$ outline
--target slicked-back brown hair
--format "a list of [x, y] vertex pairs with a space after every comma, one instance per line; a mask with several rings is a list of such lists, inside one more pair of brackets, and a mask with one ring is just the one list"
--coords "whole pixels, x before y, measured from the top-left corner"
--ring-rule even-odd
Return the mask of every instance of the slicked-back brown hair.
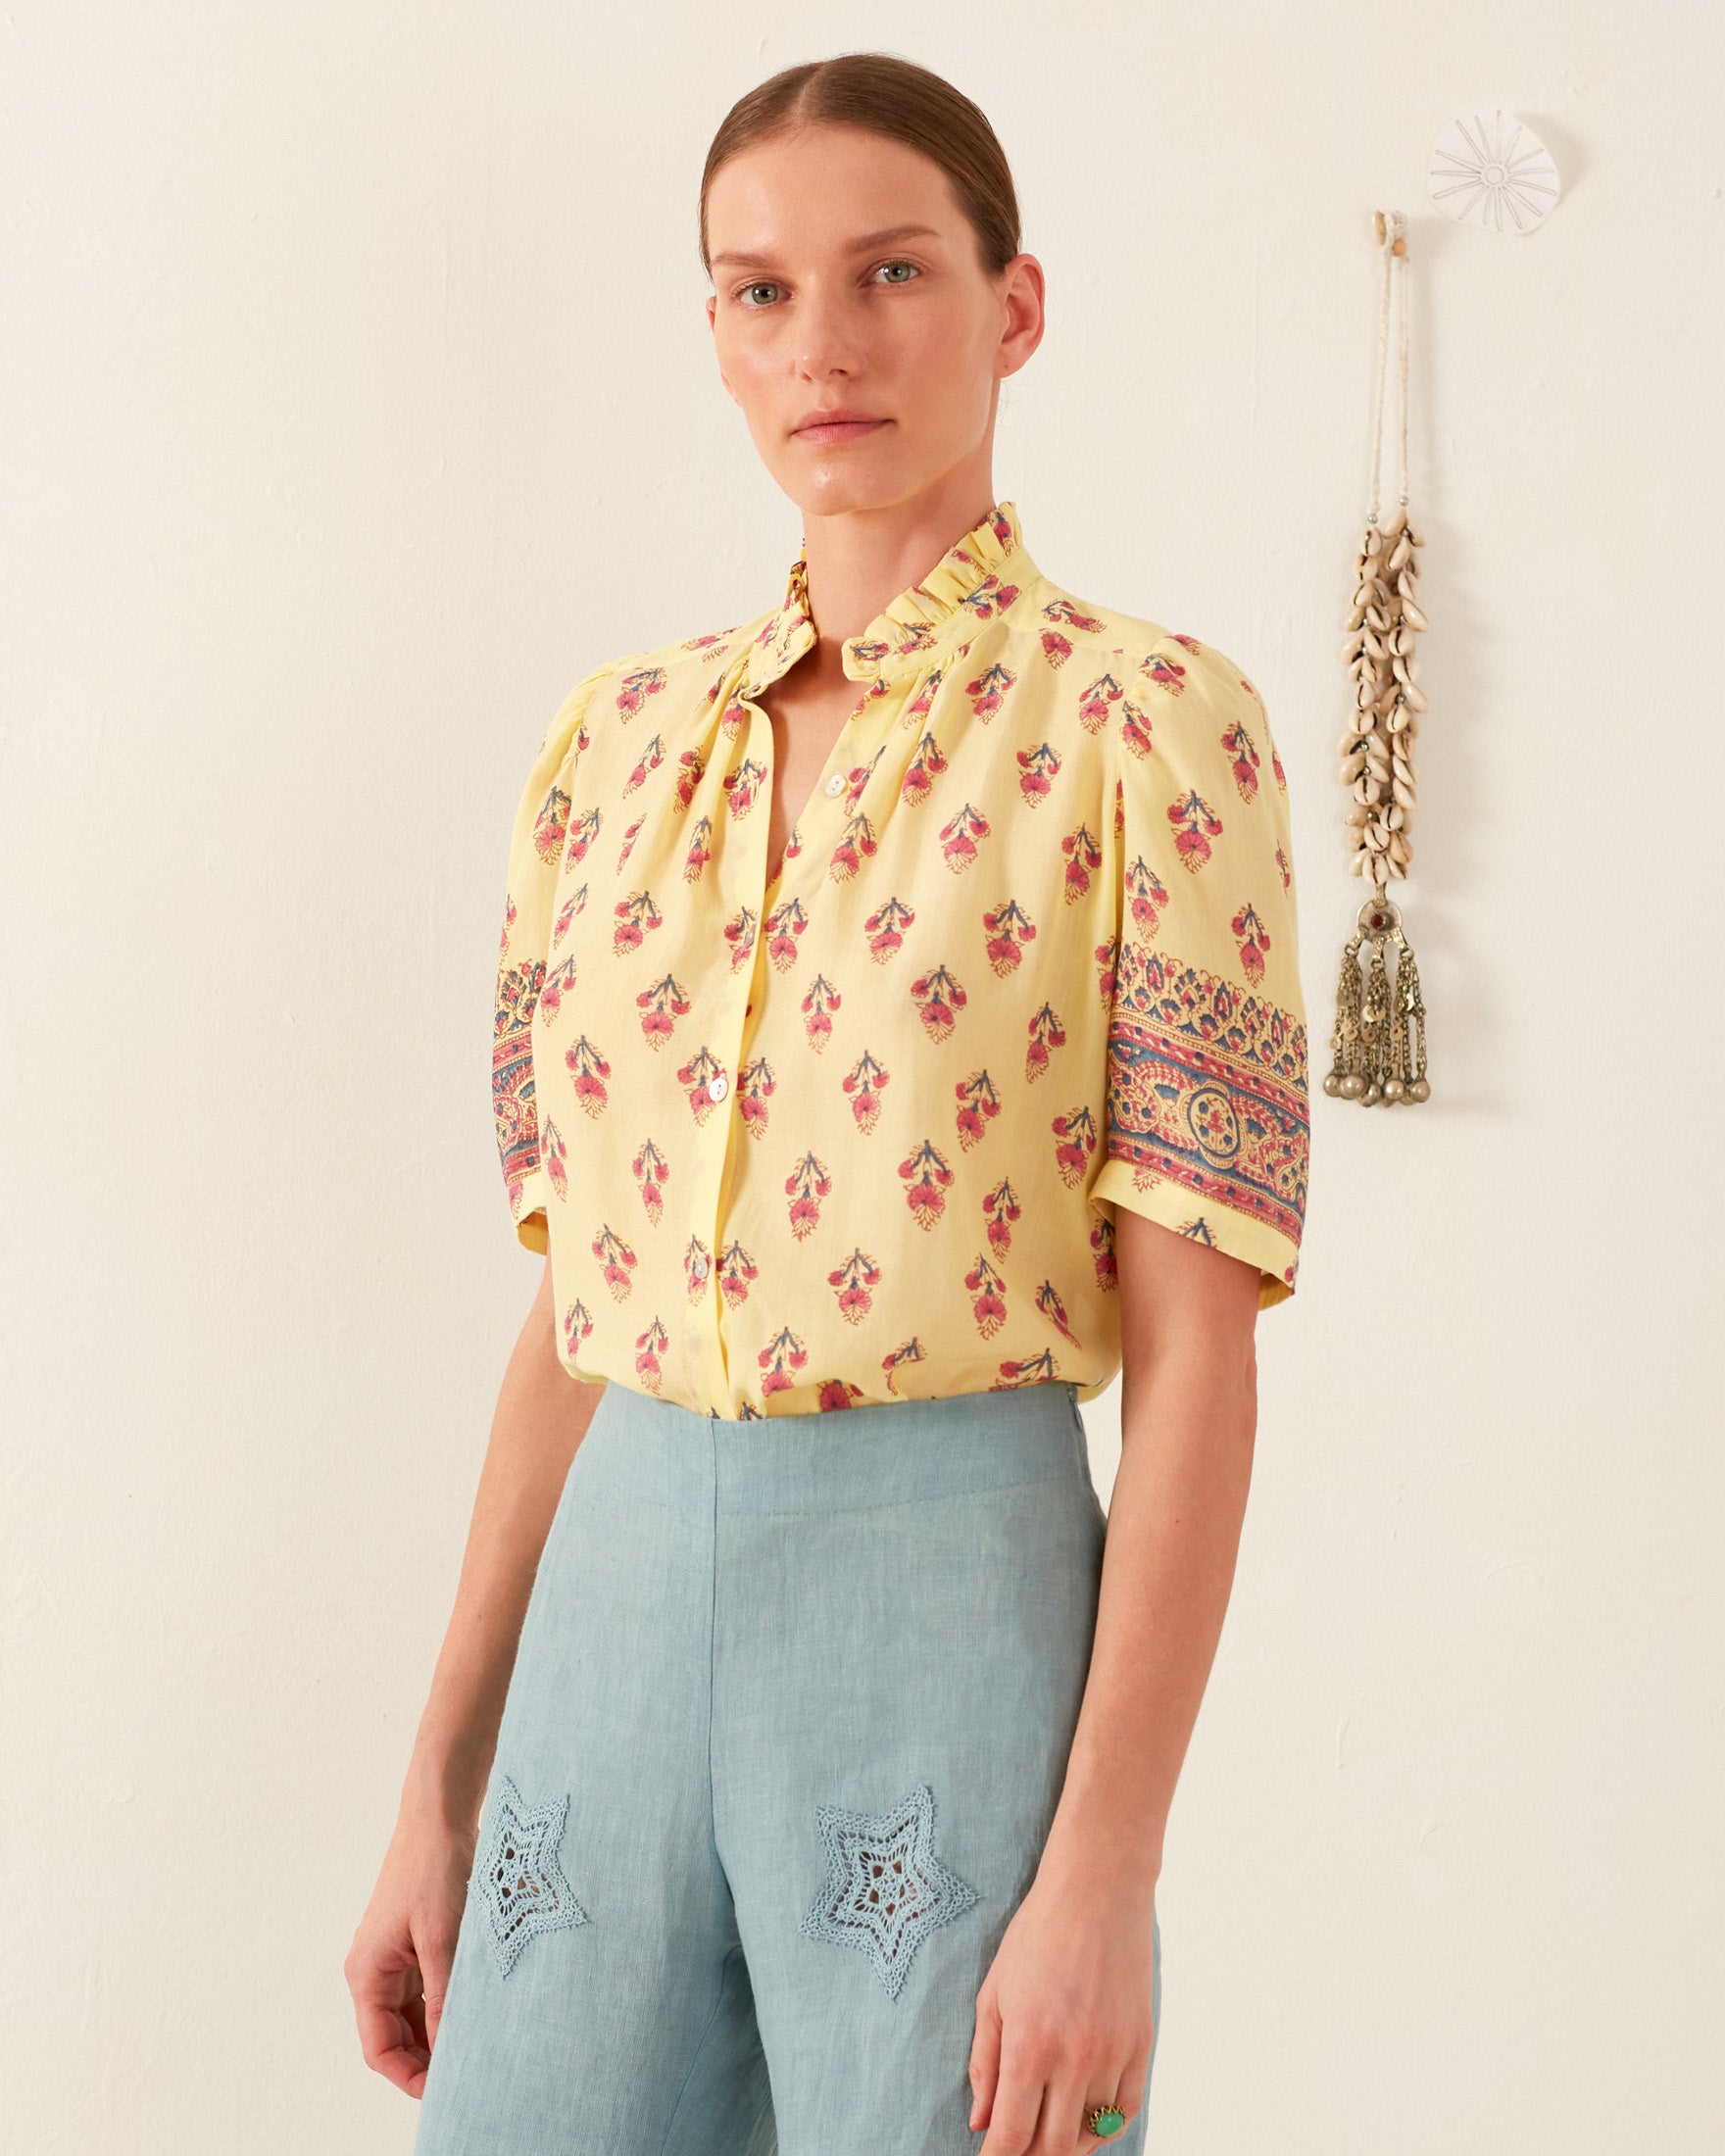
[[712, 141], [702, 174], [699, 219], [701, 260], [711, 275], [707, 216], [708, 189], [720, 167], [749, 146], [816, 123], [846, 124], [901, 142], [924, 154], [946, 173], [955, 195], [976, 233], [979, 260], [987, 274], [998, 274], [1021, 249], [1019, 212], [1010, 167], [994, 130], [980, 108], [936, 73], [895, 55], [859, 51], [787, 68], [751, 90], [730, 109]]

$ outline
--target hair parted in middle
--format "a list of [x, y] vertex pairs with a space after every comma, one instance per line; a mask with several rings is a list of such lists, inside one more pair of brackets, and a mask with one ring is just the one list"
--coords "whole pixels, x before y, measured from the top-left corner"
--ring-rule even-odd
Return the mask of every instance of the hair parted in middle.
[[1010, 169], [994, 129], [980, 108], [938, 74], [897, 55], [860, 51], [794, 66], [775, 74], [736, 102], [720, 123], [707, 154], [700, 188], [699, 244], [703, 267], [711, 274], [706, 203], [713, 178], [723, 164], [752, 145], [820, 123], [851, 126], [895, 140], [924, 154], [946, 173], [955, 195], [974, 230], [982, 269], [997, 276], [1021, 250], [1020, 216]]

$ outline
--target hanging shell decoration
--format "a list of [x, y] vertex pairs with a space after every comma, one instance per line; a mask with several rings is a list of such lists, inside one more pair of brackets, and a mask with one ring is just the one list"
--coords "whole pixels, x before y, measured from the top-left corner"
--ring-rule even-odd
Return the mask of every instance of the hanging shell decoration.
[[[1339, 743], [1342, 780], [1352, 797], [1346, 819], [1351, 838], [1350, 870], [1372, 881], [1378, 894], [1359, 909], [1357, 929], [1343, 953], [1330, 1072], [1322, 1082], [1325, 1094], [1369, 1104], [1426, 1102], [1424, 1012], [1414, 956], [1402, 929], [1400, 911], [1382, 888], [1407, 872], [1415, 796], [1414, 749], [1419, 715], [1430, 707], [1419, 687], [1414, 638], [1429, 625], [1414, 597], [1423, 536], [1401, 505], [1381, 528], [1371, 520], [1355, 564], [1357, 580], [1343, 655], [1355, 686], [1355, 719]], [[1393, 982], [1384, 958], [1390, 943], [1398, 954]], [[1367, 944], [1370, 957], [1362, 983], [1357, 959]]]
[[[1407, 333], [1405, 219], [1397, 211], [1373, 216], [1383, 268], [1370, 503], [1364, 540], [1355, 560], [1355, 587], [1342, 655], [1355, 688], [1353, 720], [1338, 745], [1349, 805], [1350, 869], [1374, 887], [1343, 955], [1326, 1094], [1365, 1104], [1424, 1102], [1431, 1093], [1426, 1076], [1424, 1012], [1413, 953], [1386, 886], [1408, 872], [1415, 797], [1414, 751], [1420, 715], [1430, 708], [1418, 685], [1417, 636], [1430, 625], [1415, 597], [1423, 536], [1407, 511]], [[1401, 277], [1401, 486], [1398, 505], [1381, 527], [1378, 520], [1379, 458], [1394, 271]], [[1393, 979], [1384, 955], [1392, 944], [1398, 956]], [[1370, 950], [1363, 981], [1358, 960], [1365, 946]]]
[[1371, 524], [1356, 560], [1357, 582], [1343, 656], [1355, 684], [1355, 719], [1339, 743], [1342, 781], [1353, 797], [1346, 820], [1351, 834], [1350, 868], [1380, 886], [1405, 875], [1411, 856], [1410, 832], [1415, 797], [1414, 750], [1419, 714], [1430, 708], [1419, 687], [1415, 638], [1429, 623], [1414, 599], [1422, 535], [1400, 506], [1382, 530]]

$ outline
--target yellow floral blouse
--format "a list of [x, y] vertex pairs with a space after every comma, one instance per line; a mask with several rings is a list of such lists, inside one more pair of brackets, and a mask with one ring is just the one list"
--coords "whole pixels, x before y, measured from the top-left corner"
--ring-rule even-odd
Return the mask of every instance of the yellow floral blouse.
[[1121, 1367], [1114, 1219], [1120, 1205], [1259, 1268], [1260, 1309], [1293, 1294], [1307, 1182], [1307, 1070], [1286, 780], [1257, 691], [1213, 646], [1072, 597], [1028, 556], [1014, 504], [1003, 502], [842, 650], [858, 700], [777, 864], [766, 860], [774, 741], [759, 696], [816, 641], [800, 556], [777, 610], [744, 624], [615, 660], [582, 679], [552, 718], [513, 825], [495, 1023], [494, 1104], [504, 1178], [519, 1240], [550, 1256], [565, 1366], [730, 1420], [1070, 1380], [1091, 1399]]

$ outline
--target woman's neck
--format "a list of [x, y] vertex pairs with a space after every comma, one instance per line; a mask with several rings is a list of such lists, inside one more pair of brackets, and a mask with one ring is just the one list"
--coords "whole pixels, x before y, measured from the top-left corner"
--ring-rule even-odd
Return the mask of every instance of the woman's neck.
[[805, 514], [804, 552], [808, 604], [822, 646], [831, 645], [834, 656], [844, 641], [862, 633], [891, 601], [928, 575], [954, 544], [986, 515], [995, 502], [988, 461], [959, 466], [933, 489], [890, 508], [846, 510], [827, 514]]

